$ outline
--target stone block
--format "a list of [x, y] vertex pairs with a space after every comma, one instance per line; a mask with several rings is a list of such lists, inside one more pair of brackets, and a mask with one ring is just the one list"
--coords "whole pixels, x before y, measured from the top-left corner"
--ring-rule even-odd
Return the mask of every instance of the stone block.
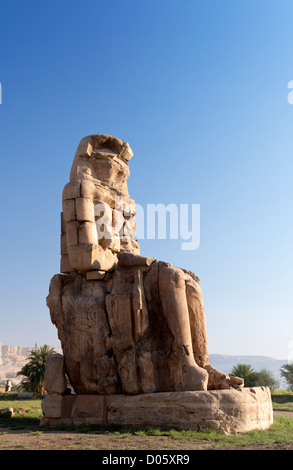
[[93, 270], [111, 270], [117, 261], [116, 255], [109, 250], [105, 249], [98, 245], [83, 244], [79, 244], [75, 246], [69, 246], [68, 250], [71, 267], [76, 270], [81, 272], [85, 272]]
[[67, 274], [73, 271], [73, 269], [70, 262], [68, 254], [61, 255], [60, 265], [60, 269], [61, 273]]
[[64, 221], [67, 222], [71, 221], [76, 220], [76, 216], [75, 199], [67, 199], [69, 200], [64, 200], [62, 203], [63, 209], [63, 213]]
[[82, 180], [81, 183], [81, 187], [80, 196], [84, 198], [88, 198], [92, 199], [96, 191], [96, 188], [92, 181], [88, 180]]
[[79, 223], [76, 221], [71, 221], [66, 223], [66, 236], [67, 248], [68, 246], [77, 245], [78, 243], [78, 229]]
[[48, 394], [43, 398], [41, 403], [43, 415], [47, 418], [62, 418], [62, 405], [63, 397], [62, 395], [54, 394]]
[[106, 423], [106, 418], [105, 399], [103, 395], [77, 395], [71, 410], [71, 416], [74, 422], [80, 421], [84, 422], [85, 419], [94, 420], [96, 424], [102, 425]]
[[64, 358], [62, 354], [52, 354], [47, 357], [46, 364], [44, 382], [44, 386], [45, 390], [49, 393], [57, 394], [61, 394], [65, 392], [67, 385], [65, 374]]
[[76, 201], [76, 210], [77, 220], [82, 221], [95, 222], [94, 209], [94, 204], [92, 199], [86, 198], [77, 198]]
[[76, 245], [68, 246], [68, 251], [70, 259], [70, 263], [75, 270], [83, 272], [84, 271], [88, 271], [92, 269], [93, 253], [93, 246], [85, 244], [80, 244]]
[[91, 222], [84, 222], [80, 224], [78, 237], [79, 239], [79, 243], [84, 244], [98, 244], [97, 231], [95, 223]]
[[62, 198], [63, 200], [79, 198], [80, 196], [80, 182], [77, 180], [73, 181], [72, 181], [66, 184], [63, 190]]

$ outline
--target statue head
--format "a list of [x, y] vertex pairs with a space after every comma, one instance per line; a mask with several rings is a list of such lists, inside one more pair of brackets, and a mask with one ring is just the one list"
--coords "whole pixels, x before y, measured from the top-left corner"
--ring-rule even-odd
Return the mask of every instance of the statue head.
[[128, 143], [122, 140], [112, 136], [103, 134], [95, 134], [86, 137], [81, 140], [77, 149], [72, 166], [70, 176], [70, 181], [82, 178], [86, 178], [98, 181], [123, 192], [128, 192], [127, 189], [126, 181], [130, 173], [128, 163], [132, 157], [133, 153]]

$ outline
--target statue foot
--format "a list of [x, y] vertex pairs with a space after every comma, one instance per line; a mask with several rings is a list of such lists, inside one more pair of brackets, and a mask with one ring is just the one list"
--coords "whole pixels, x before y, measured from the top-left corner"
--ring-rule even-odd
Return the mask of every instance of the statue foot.
[[244, 387], [244, 379], [239, 377], [234, 376], [230, 376], [230, 386], [231, 388], [240, 389]]
[[240, 389], [244, 387], [244, 379], [237, 377], [232, 377], [222, 372], [210, 365], [203, 366], [208, 373], [208, 387], [207, 385], [208, 390], [220, 390], [233, 388]]
[[208, 375], [207, 371], [200, 367], [196, 364], [187, 364], [183, 366], [182, 371], [182, 382], [183, 390], [188, 391], [206, 391], [208, 384]]

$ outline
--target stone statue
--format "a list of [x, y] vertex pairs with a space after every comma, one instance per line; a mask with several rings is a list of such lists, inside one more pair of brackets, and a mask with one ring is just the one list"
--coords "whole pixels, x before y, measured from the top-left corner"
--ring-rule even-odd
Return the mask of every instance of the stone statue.
[[243, 379], [231, 377], [212, 367], [209, 363], [204, 307], [199, 279], [191, 272], [175, 267], [168, 263], [140, 255], [140, 247], [135, 238], [135, 205], [128, 192], [127, 179], [130, 173], [128, 163], [133, 154], [127, 142], [108, 135], [91, 135], [81, 140], [74, 159], [70, 175], [70, 182], [64, 187], [61, 220], [61, 273], [52, 277], [47, 303], [50, 310], [52, 322], [56, 325], [64, 356], [66, 372], [76, 393], [105, 395], [122, 394], [130, 395], [171, 391], [200, 391], [216, 389], [243, 388]]

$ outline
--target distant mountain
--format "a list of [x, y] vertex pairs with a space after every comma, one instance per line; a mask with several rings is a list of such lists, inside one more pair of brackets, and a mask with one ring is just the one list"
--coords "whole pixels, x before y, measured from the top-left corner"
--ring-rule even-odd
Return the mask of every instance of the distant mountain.
[[284, 380], [280, 374], [280, 369], [284, 364], [288, 363], [288, 359], [280, 360], [265, 356], [243, 355], [232, 355], [210, 354], [210, 364], [216, 368], [227, 374], [231, 373], [233, 367], [239, 364], [249, 364], [257, 373], [262, 369], [269, 370], [278, 382], [279, 382], [280, 388], [285, 388], [286, 384]]
[[[280, 388], [286, 388], [286, 384], [280, 373], [280, 368], [289, 361], [285, 360], [280, 360], [265, 356], [241, 355], [232, 355], [210, 354], [210, 364], [216, 368], [228, 374], [231, 373], [233, 366], [240, 364], [249, 364], [257, 373], [262, 369], [269, 370], [279, 383]], [[10, 378], [14, 383], [19, 383], [22, 377], [17, 377], [17, 372], [24, 366], [28, 359], [29, 353], [35, 348], [31, 347], [26, 347], [2, 345], [0, 343], [0, 382], [3, 382]], [[57, 352], [62, 353], [62, 348], [54, 347]]]

